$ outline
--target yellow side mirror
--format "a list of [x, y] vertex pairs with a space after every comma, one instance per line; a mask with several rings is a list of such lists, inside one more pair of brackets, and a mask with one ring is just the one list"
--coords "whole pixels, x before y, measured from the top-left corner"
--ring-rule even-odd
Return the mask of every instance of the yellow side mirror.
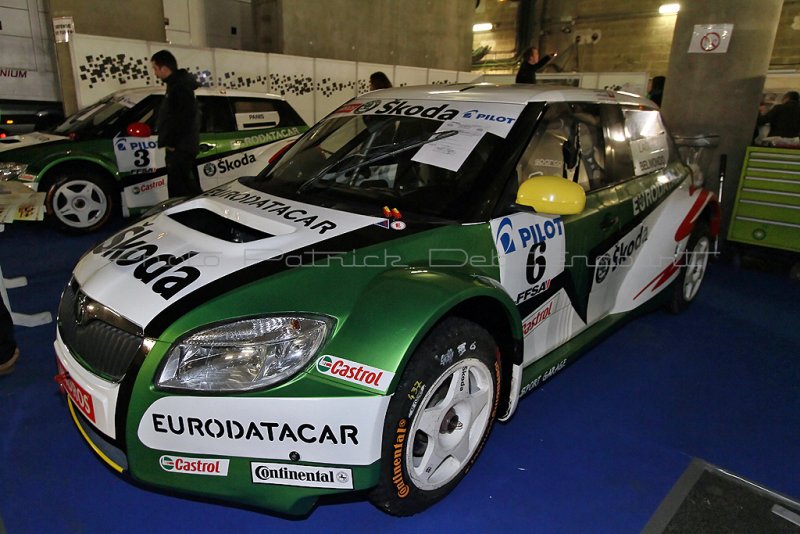
[[586, 196], [584, 189], [576, 183], [564, 178], [553, 176], [535, 176], [522, 183], [519, 187], [516, 200], [516, 204], [532, 207], [536, 212], [559, 215], [576, 214], [582, 212], [585, 206]]

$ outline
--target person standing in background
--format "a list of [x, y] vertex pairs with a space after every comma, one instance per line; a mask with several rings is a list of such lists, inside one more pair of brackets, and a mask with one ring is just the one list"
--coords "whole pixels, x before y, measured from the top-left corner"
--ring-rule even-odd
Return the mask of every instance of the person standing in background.
[[647, 97], [656, 104], [660, 107], [662, 102], [663, 96], [663, 92], [666, 80], [665, 76], [656, 76], [651, 79], [650, 86]]
[[381, 71], [376, 71], [370, 75], [369, 82], [369, 91], [372, 91], [380, 89], [391, 88], [392, 85], [387, 75]]
[[536, 83], [536, 71], [542, 68], [550, 61], [558, 55], [555, 52], [540, 59], [538, 48], [528, 48], [523, 53], [520, 67], [516, 76], [515, 83]]
[[759, 115], [756, 125], [760, 126], [768, 123], [770, 125], [768, 137], [779, 137], [792, 138], [800, 136], [800, 94], [796, 91], [789, 91], [783, 95], [781, 103], [774, 106], [767, 112]]
[[158, 147], [164, 147], [167, 172], [169, 197], [193, 196], [202, 193], [196, 167], [196, 159], [199, 149], [199, 111], [194, 91], [199, 86], [194, 77], [184, 69], [178, 69], [176, 58], [168, 50], [162, 50], [152, 55], [151, 62], [155, 76], [166, 83], [166, 93], [159, 110], [157, 121]]

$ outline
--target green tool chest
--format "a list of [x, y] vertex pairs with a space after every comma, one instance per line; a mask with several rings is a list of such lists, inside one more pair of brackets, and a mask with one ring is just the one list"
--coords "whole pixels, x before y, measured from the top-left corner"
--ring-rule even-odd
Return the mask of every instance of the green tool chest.
[[732, 241], [791, 251], [800, 252], [800, 150], [750, 146], [747, 150], [728, 233], [728, 239]]

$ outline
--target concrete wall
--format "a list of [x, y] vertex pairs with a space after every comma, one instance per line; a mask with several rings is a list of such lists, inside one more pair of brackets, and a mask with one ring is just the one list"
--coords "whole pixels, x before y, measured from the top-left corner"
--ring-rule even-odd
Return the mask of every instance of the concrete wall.
[[[164, 11], [162, 0], [139, 0], [132, 2], [121, 0], [49, 0], [51, 17], [72, 17], [77, 33], [135, 39], [165, 41]], [[77, 98], [73, 81], [73, 67], [67, 43], [59, 43], [55, 48], [64, 111], [68, 115], [77, 111]]]
[[256, 26], [256, 45], [259, 51], [343, 60], [382, 63], [457, 70], [469, 70], [471, 62], [472, 26], [475, 1], [469, 0], [253, 0], [255, 18], [266, 22]]
[[52, 38], [53, 30], [46, 3], [42, 0], [0, 0], [0, 99], [11, 99], [55, 101], [59, 99], [56, 80], [56, 67]]
[[[666, 75], [676, 20], [676, 15], [658, 15], [658, 7], [668, 0], [530, 0], [535, 2], [542, 13], [540, 47], [545, 52], [558, 51], [560, 56], [552, 67], [543, 71], [578, 71], [582, 72], [639, 71], [648, 72], [650, 76]], [[474, 34], [473, 49], [485, 44], [492, 44], [492, 51], [487, 56], [486, 72], [501, 72], [514, 70], [513, 59], [519, 51], [513, 50], [516, 33], [516, 7], [518, 3], [505, 0], [481, 0], [475, 15], [475, 22], [491, 22], [497, 24], [494, 32]], [[800, 0], [784, 0], [770, 63], [770, 69], [800, 69]], [[591, 44], [576, 44], [576, 38], [589, 36], [597, 32], [600, 38]]]

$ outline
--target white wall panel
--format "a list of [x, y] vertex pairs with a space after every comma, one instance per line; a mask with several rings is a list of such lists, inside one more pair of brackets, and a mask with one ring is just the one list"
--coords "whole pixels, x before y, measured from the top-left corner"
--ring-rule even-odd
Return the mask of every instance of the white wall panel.
[[356, 95], [356, 85], [357, 71], [355, 62], [323, 59], [315, 59], [314, 67], [315, 81], [315, 122], [319, 120], [352, 98]]
[[[31, 37], [31, 29], [30, 16], [26, 5], [26, 9], [17, 9], [0, 7], [0, 21], [2, 21], [2, 28], [0, 28], [0, 36]], [[5, 50], [3, 50], [3, 56], [5, 56]]]
[[70, 43], [76, 88], [77, 103], [80, 108], [90, 104], [116, 90], [154, 85], [157, 80], [151, 73], [150, 58], [151, 54], [147, 42], [142, 41], [75, 34]]
[[269, 79], [267, 67], [267, 55], [262, 53], [237, 51], [225, 49], [213, 49], [215, 69], [215, 79], [217, 87], [258, 92], [269, 92]]
[[215, 87], [216, 83], [214, 75], [214, 55], [212, 49], [194, 48], [195, 47], [166, 45], [159, 43], [151, 42], [149, 47], [150, 53], [150, 57], [156, 52], [162, 49], [168, 50], [175, 56], [179, 68], [185, 69], [196, 77], [199, 84], [204, 87]]
[[314, 59], [305, 57], [273, 54], [268, 54], [268, 70], [270, 79], [269, 92], [284, 96], [301, 116], [309, 125], [314, 123], [314, 112], [315, 102], [314, 91], [315, 87], [314, 80]]
[[427, 72], [428, 69], [404, 66], [395, 66], [395, 79], [392, 84], [396, 87], [420, 85], [426, 85], [428, 77]]
[[454, 84], [458, 82], [458, 71], [432, 69], [428, 69], [427, 83], [430, 84], [442, 84], [440, 85]]

